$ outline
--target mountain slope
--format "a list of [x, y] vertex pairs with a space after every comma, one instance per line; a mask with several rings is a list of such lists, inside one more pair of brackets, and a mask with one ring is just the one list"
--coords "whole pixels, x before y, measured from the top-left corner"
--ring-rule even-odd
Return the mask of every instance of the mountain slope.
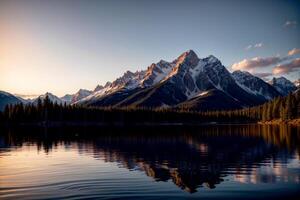
[[127, 70], [123, 75], [112, 82], [108, 82], [103, 86], [98, 85], [95, 89], [92, 94], [74, 103], [79, 104], [92, 104], [96, 101], [103, 99], [104, 96], [110, 96], [118, 95], [118, 91], [124, 91], [133, 90], [137, 88], [147, 88], [159, 83], [166, 76], [170, 73], [174, 64], [162, 60], [157, 63], [153, 63], [145, 70], [133, 72]]
[[[213, 56], [210, 56], [201, 60], [197, 56], [193, 51], [188, 51], [183, 54], [176, 60], [176, 64], [172, 71], [163, 82], [149, 90], [148, 88], [148, 92], [144, 91], [135, 96], [135, 102], [131, 97], [130, 101], [124, 100], [121, 106], [127, 105], [146, 106], [154, 107], [161, 106], [174, 106], [192, 98], [199, 94], [213, 89], [221, 91], [241, 105], [239, 106], [245, 106], [256, 105], [265, 101], [261, 98], [257, 98], [253, 95], [248, 93], [238, 86], [225, 67], [221, 63], [220, 61]], [[213, 92], [208, 98], [212, 98], [213, 94], [218, 94]]]
[[289, 94], [291, 92], [295, 91], [297, 88], [293, 83], [284, 77], [275, 78], [275, 76], [270, 83], [273, 87], [275, 87], [278, 92], [285, 96]]
[[217, 58], [211, 55], [205, 58], [200, 59], [192, 49], [183, 53], [177, 58], [171, 62], [162, 60], [157, 63], [153, 63], [145, 70], [133, 72], [127, 71], [120, 77], [112, 82], [108, 82], [103, 86], [98, 85], [91, 94], [74, 103], [89, 106], [112, 106], [149, 107], [153, 108], [160, 107], [180, 107], [184, 106], [196, 110], [225, 109], [230, 109], [253, 106], [261, 104], [274, 98], [281, 95], [285, 95], [289, 92], [295, 90], [295, 86], [289, 81], [283, 78], [274, 79], [274, 84], [271, 85], [247, 72], [236, 71], [231, 74], [222, 64]]
[[9, 93], [2, 91], [0, 91], [0, 111], [3, 111], [6, 105], [11, 104], [15, 104], [22, 103], [22, 101], [17, 97]]
[[84, 89], [80, 89], [79, 91], [72, 96], [71, 103], [74, 103], [90, 95], [91, 93], [92, 95], [92, 91], [91, 91]]
[[64, 104], [66, 102], [60, 98], [56, 96], [51, 93], [48, 92], [46, 93], [42, 95], [41, 95], [32, 101], [33, 104], [37, 104], [38, 103], [38, 99], [42, 100], [43, 102], [48, 95], [49, 100], [54, 103], [60, 104]]
[[131, 95], [132, 95], [138, 91], [140, 89], [136, 88], [138, 89], [126, 90], [121, 90], [113, 92], [110, 93], [106, 95], [95, 99], [91, 99], [88, 101], [80, 102], [80, 104], [82, 104], [90, 106], [114, 106], [118, 104], [125, 99]]
[[[202, 59], [198, 58], [194, 51], [190, 50], [185, 52], [172, 62], [161, 61], [156, 64], [152, 64], [147, 70], [134, 73], [130, 72], [126, 72], [123, 77], [121, 77], [108, 86], [84, 99], [82, 103], [86, 105], [108, 106], [131, 106], [148, 107], [175, 106], [189, 100], [206, 91], [216, 90], [209, 95], [201, 97], [201, 102], [205, 102], [205, 98], [211, 99], [215, 97], [218, 101], [222, 100], [218, 98], [221, 94], [226, 97], [232, 106], [229, 105], [228, 108], [256, 105], [265, 102], [265, 98], [253, 94], [240, 87], [225, 67], [221, 63], [218, 59], [212, 56]], [[207, 104], [207, 109], [216, 107], [211, 104]], [[195, 100], [188, 103], [196, 102]], [[118, 89], [111, 89], [118, 87]]]
[[254, 76], [248, 72], [244, 72], [237, 70], [239, 71], [234, 71], [232, 74], [233, 77], [239, 85], [241, 87], [248, 92], [260, 97], [261, 98], [265, 98], [266, 100], [270, 100], [276, 97], [281, 95], [275, 88], [261, 79], [255, 76]]
[[62, 97], [60, 97], [60, 99], [68, 104], [70, 104], [72, 101], [72, 99], [74, 95], [70, 94], [67, 94]]
[[238, 109], [242, 108], [241, 104], [236, 100], [220, 90], [213, 89], [202, 93], [184, 102], [177, 105], [176, 107], [185, 109], [197, 111], [218, 110], [225, 110]]

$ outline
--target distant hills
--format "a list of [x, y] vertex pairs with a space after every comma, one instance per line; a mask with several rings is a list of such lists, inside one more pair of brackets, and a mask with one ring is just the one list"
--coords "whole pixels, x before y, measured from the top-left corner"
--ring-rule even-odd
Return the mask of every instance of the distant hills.
[[2, 91], [0, 91], [0, 111], [3, 110], [4, 110], [5, 106], [8, 104], [13, 104], [22, 103], [22, 100], [19, 98], [9, 93]]
[[[118, 107], [122, 106], [139, 107], [149, 107], [153, 108], [160, 107], [182, 107], [195, 110], [219, 110], [236, 109], [261, 104], [278, 96], [284, 96], [297, 89], [295, 84], [283, 77], [278, 78], [274, 78], [268, 83], [248, 72], [238, 71], [231, 73], [222, 65], [221, 61], [212, 55], [205, 58], [199, 58], [192, 49], [183, 53], [177, 58], [170, 62], [162, 60], [156, 63], [153, 63], [145, 70], [133, 72], [128, 71], [122, 76], [112, 82], [108, 82], [103, 86], [99, 85], [92, 91], [81, 89], [76, 94], [68, 94], [60, 98], [50, 93], [39, 96], [42, 100], [45, 96], [49, 96], [50, 100], [62, 104], [76, 104], [88, 106], [109, 106]], [[0, 109], [3, 109], [6, 104], [23, 102], [34, 103], [36, 99], [26, 101], [5, 92], [0, 92]]]

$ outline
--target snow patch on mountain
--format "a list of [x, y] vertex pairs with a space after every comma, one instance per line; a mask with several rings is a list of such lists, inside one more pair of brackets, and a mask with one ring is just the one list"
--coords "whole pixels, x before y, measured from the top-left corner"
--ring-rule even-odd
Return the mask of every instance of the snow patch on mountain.
[[78, 101], [90, 95], [91, 93], [92, 95], [92, 91], [91, 91], [84, 89], [80, 89], [78, 92], [73, 95], [71, 102], [73, 103]]
[[139, 84], [143, 87], [149, 87], [154, 85], [160, 82], [171, 72], [173, 67], [174, 67], [174, 64], [161, 60], [161, 61], [155, 64], [150, 65], [146, 71], [144, 77]]
[[[216, 89], [221, 91], [236, 101], [244, 105], [241, 106], [253, 105], [262, 102], [266, 99], [271, 99], [279, 94], [276, 90], [262, 80], [246, 73], [241, 75], [238, 74], [235, 76], [230, 73], [215, 56], [211, 55], [200, 60], [192, 49], [181, 54], [178, 58], [171, 62], [169, 62], [162, 60], [157, 63], [153, 63], [145, 70], [138, 71], [134, 72], [128, 71], [111, 83], [109, 82], [104, 86], [97, 86], [91, 94], [74, 103], [95, 102], [100, 101], [111, 94], [113, 95], [108, 98], [114, 98], [115, 93], [119, 99], [121, 97], [117, 94], [125, 94], [124, 97], [127, 98], [126, 94], [130, 91], [137, 89], [137, 91], [145, 91], [144, 88], [150, 88], [153, 86], [158, 86], [154, 90], [161, 88], [156, 96], [160, 96], [165, 93], [169, 95], [166, 100], [157, 100], [153, 99], [149, 100], [157, 105], [157, 101], [160, 101], [165, 104], [173, 104], [182, 101], [187, 100], [205, 93], [205, 91]], [[147, 96], [140, 94], [136, 96], [134, 101], [139, 101], [138, 96], [145, 99], [150, 98], [154, 91]], [[256, 82], [252, 85], [251, 81]], [[246, 78], [246, 82], [242, 81]], [[251, 104], [252, 101], [256, 103]], [[131, 102], [134, 100], [128, 100]]]
[[70, 104], [74, 95], [70, 94], [67, 94], [61, 97], [60, 98], [60, 99], [68, 104]]
[[204, 96], [208, 94], [209, 92], [210, 91], [206, 91], [202, 92], [196, 95], [197, 96]]
[[270, 100], [280, 95], [273, 87], [261, 79], [249, 73], [249, 72], [237, 70], [232, 73], [232, 75], [238, 85], [242, 88], [249, 93], [251, 93], [257, 96], [260, 96], [266, 99], [266, 100]]
[[46, 93], [42, 95], [41, 95], [37, 98], [32, 101], [33, 104], [37, 104], [38, 100], [39, 99], [43, 101], [46, 99], [47, 96], [51, 102], [59, 104], [63, 104], [66, 102], [64, 101], [58, 97], [54, 95], [51, 93], [48, 92]]
[[[246, 86], [246, 81], [252, 79], [253, 82], [254, 77], [250, 73], [245, 71], [243, 72], [238, 70], [233, 72], [232, 75], [236, 81], [237, 84], [246, 91], [255, 95], [265, 95], [262, 93], [262, 89], [260, 86], [259, 90], [255, 89], [250, 89], [250, 88]], [[271, 99], [272, 97], [267, 96], [268, 99]]]
[[270, 84], [274, 86], [277, 90], [279, 92], [283, 95], [285, 96], [289, 94], [291, 92], [295, 91], [297, 88], [293, 83], [284, 77], [275, 78], [275, 76], [270, 82]]

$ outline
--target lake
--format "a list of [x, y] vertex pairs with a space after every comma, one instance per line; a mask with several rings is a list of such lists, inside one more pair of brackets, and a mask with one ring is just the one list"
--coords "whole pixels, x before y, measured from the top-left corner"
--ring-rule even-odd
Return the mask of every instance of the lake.
[[242, 125], [212, 125], [193, 127], [169, 127], [107, 128], [55, 128], [49, 129], [43, 128], [23, 127], [8, 129], [1, 129], [0, 136], [0, 199], [148, 199], [184, 199], [188, 198], [217, 199], [265, 199], [296, 198], [300, 193], [300, 127], [282, 126]]

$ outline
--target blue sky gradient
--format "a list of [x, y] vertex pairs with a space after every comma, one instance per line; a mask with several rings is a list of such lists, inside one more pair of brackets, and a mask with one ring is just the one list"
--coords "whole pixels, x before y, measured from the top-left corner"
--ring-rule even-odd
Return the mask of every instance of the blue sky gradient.
[[[153, 62], [157, 62], [161, 59], [171, 61], [184, 51], [192, 49], [202, 58], [212, 54], [219, 58], [226, 67], [231, 70], [232, 65], [246, 59], [258, 57], [286, 56], [291, 49], [300, 47], [300, 1], [281, 0], [263, 1], [225, 1], [221, 0], [199, 1], [145, 1], [141, 0], [79, 1], [32, 1], [28, 0], [20, 1], [12, 1], [0, 0], [0, 89], [13, 93], [30, 94], [40, 94], [49, 91], [59, 95], [76, 92], [80, 88], [92, 89], [98, 84], [103, 84], [107, 81], [111, 81], [120, 76], [127, 70], [134, 71], [144, 69]], [[253, 73], [271, 72], [274, 65], [267, 67], [252, 69]], [[297, 79], [300, 75], [297, 70], [283, 75], [293, 80]], [[290, 59], [300, 58], [299, 54], [294, 56]]]

